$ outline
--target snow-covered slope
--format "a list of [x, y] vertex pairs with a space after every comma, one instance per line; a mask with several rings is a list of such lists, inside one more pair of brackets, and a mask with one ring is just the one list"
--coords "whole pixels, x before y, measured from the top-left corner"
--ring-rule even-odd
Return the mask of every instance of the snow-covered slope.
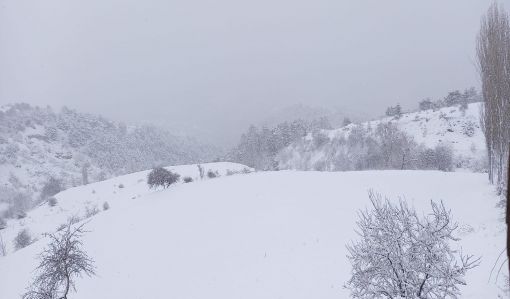
[[[119, 208], [156, 191], [149, 189], [147, 183], [147, 175], [151, 171], [147, 170], [126, 175], [91, 184], [68, 189], [55, 195], [58, 204], [52, 208], [46, 201], [28, 212], [24, 219], [6, 219], [7, 227], [0, 231], [1, 236], [6, 244], [7, 253], [14, 251], [13, 240], [20, 230], [27, 228], [33, 238], [38, 238], [44, 233], [56, 231], [59, 226], [66, 222], [72, 217], [79, 219], [85, 219], [98, 212], [102, 211], [105, 201], [111, 207]], [[226, 162], [201, 164], [207, 177], [207, 171], [217, 172], [219, 176], [223, 176], [253, 171], [244, 165]], [[195, 181], [201, 180], [197, 164], [165, 167], [181, 176], [179, 184], [182, 183], [184, 177], [190, 177]]]
[[[35, 230], [35, 218], [48, 223], [36, 223], [40, 230], [53, 228], [74, 213], [84, 213], [80, 204], [100, 205], [107, 200], [112, 207], [90, 218], [84, 240], [85, 249], [96, 262], [97, 277], [78, 279], [77, 292], [71, 298], [178, 298], [182, 299], [201, 298], [304, 298], [349, 298], [349, 291], [342, 287], [351, 275], [345, 244], [358, 238], [355, 232], [356, 211], [369, 205], [367, 190], [372, 189], [394, 199], [403, 195], [421, 214], [430, 211], [430, 200], [443, 200], [460, 225], [459, 235], [463, 252], [482, 257], [480, 266], [467, 273], [467, 286], [461, 288], [463, 299], [496, 298], [501, 291], [490, 276], [492, 268], [505, 243], [501, 211], [495, 206], [498, 199], [488, 184], [486, 175], [460, 172], [411, 171], [309, 172], [281, 171], [228, 176], [172, 186], [166, 190], [148, 190], [144, 182], [138, 182], [146, 175], [142, 173], [121, 177], [108, 181], [70, 189], [58, 195], [59, 202], [56, 208], [41, 207], [31, 213], [24, 224]], [[37, 262], [35, 258], [47, 241], [42, 240], [0, 259], [0, 298], [18, 298], [28, 283]], [[177, 171], [197, 177], [194, 166], [185, 166]], [[217, 168], [242, 170], [243, 166], [217, 163]], [[505, 273], [501, 273], [499, 279], [501, 284]], [[121, 183], [126, 187], [119, 189]]]
[[436, 110], [429, 110], [407, 113], [403, 114], [400, 118], [390, 117], [358, 124], [352, 124], [338, 129], [321, 131], [321, 137], [327, 139], [318, 143], [314, 138], [314, 134], [310, 134], [283, 150], [279, 158], [279, 165], [281, 169], [296, 169], [305, 170], [316, 169], [316, 165], [320, 164], [322, 168], [334, 170], [334, 159], [331, 155], [337, 145], [342, 143], [341, 139], [348, 137], [352, 130], [360, 127], [369, 132], [374, 132], [378, 125], [390, 123], [395, 124], [397, 128], [413, 138], [416, 143], [421, 144], [428, 148], [433, 148], [437, 145], [444, 145], [451, 146], [455, 159], [455, 164], [462, 168], [468, 168], [475, 171], [483, 171], [486, 154], [485, 142], [479, 119], [481, 103], [471, 103], [464, 112], [458, 107], [446, 107]]
[[[26, 104], [3, 105], [0, 109], [0, 202], [7, 202], [13, 206], [14, 198], [37, 199], [44, 184], [52, 177], [61, 181], [64, 188], [81, 185], [84, 181], [83, 176], [85, 172], [88, 182], [95, 182], [111, 177], [142, 170], [159, 165], [174, 165], [213, 160], [215, 150], [191, 139], [174, 135], [163, 129], [152, 126], [128, 126], [108, 120], [100, 116], [81, 113], [65, 108], [60, 111], [53, 111], [50, 107], [42, 108]], [[32, 203], [26, 202], [27, 207]]]

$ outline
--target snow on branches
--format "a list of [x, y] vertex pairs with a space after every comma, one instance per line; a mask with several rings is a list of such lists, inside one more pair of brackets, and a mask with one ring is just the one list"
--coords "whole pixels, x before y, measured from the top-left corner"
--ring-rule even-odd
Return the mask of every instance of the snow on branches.
[[460, 241], [453, 235], [458, 226], [451, 218], [451, 214], [442, 203], [431, 202], [432, 212], [422, 218], [402, 200], [395, 204], [370, 190], [369, 195], [373, 210], [359, 211], [358, 233], [362, 239], [347, 246], [349, 253], [348, 257], [352, 265], [352, 277], [346, 284], [353, 298], [456, 298], [460, 294], [459, 285], [465, 285], [464, 276], [469, 269], [477, 266], [479, 260], [456, 251], [450, 247], [450, 242]]

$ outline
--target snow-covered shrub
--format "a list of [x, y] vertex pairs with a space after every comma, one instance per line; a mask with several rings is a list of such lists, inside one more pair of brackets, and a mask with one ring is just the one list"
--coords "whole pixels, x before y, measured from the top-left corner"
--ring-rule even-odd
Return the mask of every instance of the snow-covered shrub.
[[26, 229], [21, 229], [23, 230], [19, 231], [13, 241], [15, 249], [18, 250], [23, 248], [31, 244], [32, 242], [32, 238], [28, 230]]
[[227, 176], [231, 176], [239, 173], [238, 171], [227, 169], [226, 174]]
[[467, 136], [470, 137], [474, 136], [475, 132], [475, 128], [476, 124], [472, 121], [470, 120], [466, 122], [462, 125], [462, 133]]
[[106, 201], [103, 203], [103, 210], [105, 211], [109, 209], [110, 207], [109, 203]]
[[432, 212], [427, 216], [421, 217], [401, 199], [396, 205], [370, 190], [369, 195], [372, 205], [372, 210], [360, 211], [360, 218], [357, 223], [360, 240], [347, 246], [349, 253], [348, 257], [352, 265], [352, 276], [346, 285], [354, 298], [456, 298], [460, 295], [459, 286], [465, 284], [463, 277], [470, 268], [476, 267], [479, 261], [471, 256], [458, 253], [450, 247], [450, 242], [454, 242], [459, 240], [455, 235], [458, 225], [453, 221], [450, 211], [446, 209], [442, 203], [431, 202]]
[[219, 173], [217, 172], [211, 171], [213, 170], [208, 170], [207, 175], [207, 177], [211, 179], [212, 178], [214, 178], [219, 177]]
[[5, 227], [6, 229], [7, 224], [5, 220], [6, 219], [4, 219], [0, 217], [0, 230], [4, 229]]
[[62, 191], [62, 184], [61, 180], [59, 180], [53, 177], [51, 177], [42, 188], [40, 195], [43, 200], [49, 197], [53, 196], [61, 191]]
[[25, 211], [18, 211], [16, 214], [16, 218], [19, 219], [24, 219], [27, 215]]
[[436, 165], [437, 169], [443, 171], [452, 171], [453, 169], [453, 151], [451, 147], [450, 146], [442, 145], [438, 144], [434, 149], [435, 153]]
[[125, 187], [121, 182], [118, 186], [118, 188], [120, 188], [121, 189]]
[[178, 181], [180, 177], [180, 175], [167, 170], [165, 168], [161, 167], [156, 167], [158, 168], [154, 168], [149, 174], [148, 177], [147, 182], [150, 188], [156, 188], [160, 186], [164, 188], [168, 187], [172, 184]]
[[88, 205], [86, 208], [85, 214], [85, 218], [89, 218], [99, 213], [99, 210], [97, 206], [89, 207]]
[[18, 216], [24, 217], [24, 212], [30, 208], [32, 205], [31, 193], [20, 191], [10, 187], [6, 187], [0, 186], [0, 202], [4, 202], [8, 203], [8, 208], [3, 212], [1, 216], [8, 218], [19, 218]]
[[418, 169], [431, 169], [445, 171], [452, 171], [454, 167], [454, 157], [452, 147], [438, 144], [434, 149], [428, 148], [420, 148], [418, 151], [417, 157]]
[[48, 200], [48, 205], [51, 207], [53, 207], [57, 205], [57, 199], [54, 197], [50, 197]]
[[191, 177], [187, 176], [183, 178], [184, 183], [188, 183], [193, 182], [193, 179]]

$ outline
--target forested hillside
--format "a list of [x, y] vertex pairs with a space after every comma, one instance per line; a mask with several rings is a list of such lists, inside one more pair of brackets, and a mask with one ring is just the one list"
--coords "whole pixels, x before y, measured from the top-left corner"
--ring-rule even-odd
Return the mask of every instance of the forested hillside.
[[458, 169], [467, 169], [477, 172], [486, 172], [486, 154], [484, 136], [480, 126], [479, 118], [480, 103], [472, 103], [463, 108], [456, 106], [447, 107], [397, 115], [359, 124], [351, 124], [335, 130], [321, 130], [315, 131], [298, 140], [279, 152], [275, 158], [280, 169], [320, 170], [336, 171], [378, 169], [433, 169], [447, 171]]
[[159, 165], [172, 165], [211, 160], [215, 154], [214, 150], [191, 139], [175, 136], [165, 130], [152, 126], [128, 126], [108, 120], [100, 116], [80, 113], [66, 108], [56, 112], [51, 107], [42, 108], [20, 103], [2, 107], [0, 113], [0, 202], [3, 206], [2, 210], [11, 207], [11, 213], [18, 213], [12, 209], [15, 204], [14, 210], [24, 210], [41, 197], [41, 193], [52, 177], [53, 193], [61, 189], [102, 180], [110, 177], [146, 169]]

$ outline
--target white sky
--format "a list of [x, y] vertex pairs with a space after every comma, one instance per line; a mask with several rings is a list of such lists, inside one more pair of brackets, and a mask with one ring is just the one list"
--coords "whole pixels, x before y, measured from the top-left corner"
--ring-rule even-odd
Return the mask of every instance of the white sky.
[[406, 108], [415, 107], [418, 100], [427, 97], [439, 98], [451, 90], [480, 85], [475, 68], [474, 44], [480, 18], [490, 4], [490, 0], [429, 0], [425, 1], [363, 0], [259, 0], [253, 1], [231, 0], [140, 1], [126, 0], [0, 0], [0, 104], [22, 101], [36, 105], [68, 106], [86, 112], [98, 113], [123, 121], [154, 121], [201, 132], [218, 144], [231, 144], [249, 123], [260, 121], [272, 109], [298, 103], [312, 106], [343, 107], [349, 112], [363, 112], [373, 116], [382, 114], [386, 106], [400, 102]]

